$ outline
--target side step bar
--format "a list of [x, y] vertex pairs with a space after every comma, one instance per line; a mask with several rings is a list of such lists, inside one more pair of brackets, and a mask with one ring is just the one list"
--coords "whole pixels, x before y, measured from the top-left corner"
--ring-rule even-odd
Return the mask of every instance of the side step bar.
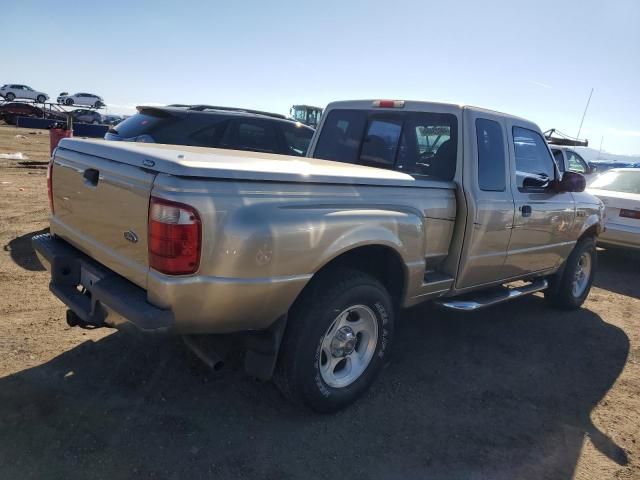
[[504, 287], [498, 291], [494, 290], [487, 292], [476, 292], [474, 297], [466, 296], [464, 299], [460, 298], [443, 299], [437, 300], [434, 302], [441, 307], [453, 310], [468, 312], [491, 306], [508, 301], [543, 290], [549, 287], [547, 279], [538, 279], [526, 285], [515, 288], [510, 288]]

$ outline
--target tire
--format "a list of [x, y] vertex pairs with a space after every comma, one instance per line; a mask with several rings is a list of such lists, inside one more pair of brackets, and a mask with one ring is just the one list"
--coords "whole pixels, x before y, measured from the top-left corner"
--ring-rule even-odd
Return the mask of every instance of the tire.
[[46, 99], [47, 98], [43, 95], [39, 95], [37, 98], [37, 102], [40, 103], [45, 103]]
[[394, 321], [394, 310], [391, 298], [384, 286], [376, 279], [360, 271], [342, 268], [337, 268], [323, 273], [307, 288], [296, 302], [289, 313], [287, 327], [282, 343], [274, 380], [281, 392], [292, 401], [323, 413], [333, 412], [348, 406], [366, 392], [383, 367], [393, 339]]
[[95, 108], [101, 108], [102, 104], [100, 101], [96, 101], [98, 102], [95, 102], [94, 107]]
[[569, 256], [562, 272], [549, 278], [549, 287], [545, 292], [545, 297], [550, 304], [557, 308], [565, 310], [579, 309], [588, 296], [594, 279], [597, 267], [596, 242], [594, 237], [587, 237], [578, 241], [574, 249]]
[[11, 92], [9, 92], [5, 97], [7, 101], [11, 101], [15, 100], [15, 94], [14, 94]]
[[65, 105], [70, 106], [74, 104], [74, 100], [70, 98], [67, 98], [65, 101]]

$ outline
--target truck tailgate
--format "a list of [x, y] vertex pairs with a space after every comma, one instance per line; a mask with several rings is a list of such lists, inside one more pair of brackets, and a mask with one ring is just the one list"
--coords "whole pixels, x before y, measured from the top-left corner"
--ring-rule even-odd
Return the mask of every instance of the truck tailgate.
[[147, 223], [149, 199], [155, 174], [138, 167], [119, 162], [113, 159], [102, 158], [58, 147], [55, 154], [52, 170], [52, 184], [54, 211], [51, 221], [51, 231], [102, 264], [141, 287], [146, 288], [148, 268], [147, 235]]

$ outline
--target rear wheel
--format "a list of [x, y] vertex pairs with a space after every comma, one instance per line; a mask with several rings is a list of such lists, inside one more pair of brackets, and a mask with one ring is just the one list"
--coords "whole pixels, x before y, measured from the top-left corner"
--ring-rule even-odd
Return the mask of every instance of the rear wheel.
[[550, 286], [545, 292], [545, 297], [552, 305], [565, 310], [577, 309], [584, 303], [590, 291], [594, 278], [597, 264], [596, 243], [595, 238], [591, 237], [586, 237], [579, 241], [568, 258], [564, 269], [560, 275], [556, 275], [550, 278]]
[[101, 108], [102, 104], [100, 101], [96, 101], [98, 102], [95, 102], [94, 107], [97, 108]]
[[45, 103], [46, 99], [47, 98], [43, 95], [38, 95], [37, 100], [38, 103]]
[[65, 100], [65, 104], [69, 106], [73, 105], [74, 104], [74, 100], [70, 98], [69, 98]]
[[7, 101], [11, 101], [15, 100], [15, 94], [14, 94], [10, 92], [8, 93], [7, 93], [5, 97]]
[[371, 385], [384, 364], [393, 337], [393, 305], [389, 294], [381, 283], [371, 276], [358, 271], [343, 268], [323, 273], [303, 294], [290, 313], [275, 376], [276, 384], [287, 397], [295, 402], [302, 403], [319, 412], [331, 412], [345, 407], [361, 396]]

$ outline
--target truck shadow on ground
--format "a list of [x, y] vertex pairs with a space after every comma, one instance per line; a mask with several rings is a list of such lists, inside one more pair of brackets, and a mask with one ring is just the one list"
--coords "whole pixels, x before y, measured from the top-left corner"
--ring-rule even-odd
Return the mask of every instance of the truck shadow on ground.
[[598, 249], [598, 269], [594, 284], [597, 287], [616, 293], [637, 298], [640, 298], [640, 291], [637, 279], [638, 273], [640, 270], [640, 253], [622, 249]]
[[49, 227], [38, 231], [31, 232], [27, 234], [17, 237], [11, 240], [2, 248], [9, 253], [11, 258], [17, 265], [26, 270], [33, 271], [43, 271], [46, 269], [39, 260], [32, 246], [31, 241], [32, 237], [41, 234], [48, 233]]
[[99, 341], [84, 343], [42, 365], [0, 379], [0, 478], [275, 478], [378, 478], [571, 479], [586, 435], [600, 451], [621, 467], [627, 463], [626, 453], [591, 423], [590, 413], [619, 376], [627, 357], [630, 345], [625, 333], [586, 309], [562, 314], [548, 308], [537, 296], [466, 316], [422, 307], [403, 313], [397, 333], [393, 358], [370, 392], [351, 408], [333, 415], [316, 415], [288, 405], [270, 383], [258, 383], [245, 377], [235, 362], [216, 377], [202, 371], [177, 339], [159, 337], [142, 339], [116, 332]]

